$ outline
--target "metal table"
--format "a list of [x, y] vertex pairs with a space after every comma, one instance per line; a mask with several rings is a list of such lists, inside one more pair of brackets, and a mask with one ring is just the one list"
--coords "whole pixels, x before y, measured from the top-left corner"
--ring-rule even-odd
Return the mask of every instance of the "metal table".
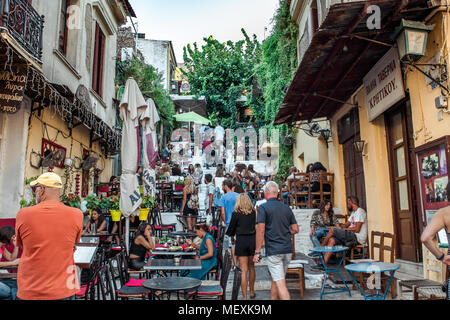
[[180, 237], [190, 238], [194, 238], [198, 235], [194, 232], [171, 232], [166, 236], [171, 237], [175, 237], [179, 236]]
[[[381, 262], [366, 262], [362, 263], [352, 264], [345, 266], [345, 268], [350, 275], [353, 281], [356, 285], [366, 300], [385, 300], [388, 291], [396, 271], [401, 267], [400, 264], [389, 263]], [[353, 276], [351, 272], [366, 273], [372, 273], [376, 275], [368, 279], [375, 279], [375, 284], [370, 284], [374, 287], [368, 289], [376, 289], [376, 294], [366, 295], [360, 286]], [[384, 293], [380, 293], [381, 285], [381, 274], [385, 272], [391, 272], [389, 280]]]
[[74, 253], [74, 259], [75, 265], [83, 269], [88, 269], [90, 268], [92, 264], [98, 249], [98, 247], [96, 246], [82, 245], [77, 245], [76, 248], [77, 248], [75, 252]]
[[[351, 298], [351, 291], [342, 277], [339, 272], [340, 267], [342, 264], [345, 257], [345, 252], [350, 248], [343, 246], [336, 246], [332, 247], [318, 247], [309, 250], [315, 253], [318, 253], [325, 272], [320, 295], [320, 299], [322, 300], [323, 296], [327, 294], [331, 294], [344, 292], [348, 292]], [[345, 285], [345, 289], [337, 289], [325, 286], [327, 278], [329, 273], [336, 273]], [[327, 267], [327, 265], [324, 260], [324, 253], [338, 253], [340, 252], [344, 253], [340, 259], [338, 264], [336, 268], [331, 269]], [[324, 292], [326, 288], [329, 292]]]
[[[0, 275], [0, 279], [16, 279], [17, 277], [17, 272], [13, 273], [7, 272], [1, 272]], [[16, 271], [18, 270], [18, 266], [11, 266], [9, 267], [1, 267], [0, 270], [5, 271]]]
[[167, 271], [195, 270], [201, 270], [202, 266], [201, 261], [197, 259], [181, 259], [180, 264], [175, 266], [174, 259], [149, 259], [146, 265], [144, 265], [143, 269], [149, 271], [156, 271], [160, 270]]
[[[201, 285], [202, 281], [197, 279], [186, 277], [168, 277], [166, 278], [156, 278], [145, 281], [142, 285], [146, 288], [151, 290], [153, 298], [158, 298], [165, 294], [167, 295], [168, 300], [170, 300], [170, 294], [176, 291], [177, 295], [177, 299], [180, 300], [179, 291], [185, 291], [184, 297], [192, 298], [195, 299], [197, 295], [197, 290]], [[194, 294], [186, 294], [186, 292], [191, 292], [194, 291]], [[157, 295], [158, 290], [163, 294]]]
[[159, 250], [153, 250], [152, 253], [152, 255], [157, 256], [195, 256], [197, 252], [193, 251], [189, 252], [181, 251], [177, 251]]

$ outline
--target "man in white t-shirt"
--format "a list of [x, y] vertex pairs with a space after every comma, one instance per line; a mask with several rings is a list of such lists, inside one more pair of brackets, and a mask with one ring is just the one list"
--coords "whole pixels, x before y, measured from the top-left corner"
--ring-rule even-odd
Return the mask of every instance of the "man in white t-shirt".
[[[351, 196], [347, 198], [347, 203], [348, 209], [351, 213], [350, 217], [346, 223], [331, 229], [327, 236], [322, 242], [322, 246], [346, 246], [350, 248], [359, 244], [366, 244], [367, 242], [368, 229], [367, 224], [367, 214], [365, 210], [359, 207], [359, 201], [357, 197]], [[324, 260], [327, 264], [333, 253], [325, 253]]]

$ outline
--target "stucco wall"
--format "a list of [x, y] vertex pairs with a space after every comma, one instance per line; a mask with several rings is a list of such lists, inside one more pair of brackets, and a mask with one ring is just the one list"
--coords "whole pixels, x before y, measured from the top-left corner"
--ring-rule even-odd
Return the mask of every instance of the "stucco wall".
[[26, 146], [28, 135], [28, 120], [31, 108], [30, 100], [25, 98], [21, 108], [16, 114], [0, 114], [3, 118], [3, 127], [2, 138], [0, 142], [1, 146], [0, 159], [0, 219], [8, 219], [15, 218], [17, 213], [20, 208], [20, 201], [23, 195], [25, 167], [28, 159], [25, 155]]
[[[83, 147], [89, 150], [89, 130], [83, 126], [79, 126], [73, 129], [72, 133], [73, 141], [69, 135], [67, 124], [57, 116], [54, 116], [50, 109], [45, 109], [42, 113], [40, 118], [32, 116], [28, 134], [28, 142], [26, 154], [26, 160], [25, 179], [37, 176], [43, 173], [43, 168], [37, 169], [30, 166], [30, 156], [33, 151], [41, 153], [42, 137], [66, 148], [66, 157], [73, 159], [76, 157], [82, 158]], [[109, 182], [112, 171], [112, 160], [107, 158], [102, 157], [97, 164], [105, 168], [100, 176], [100, 182]], [[75, 192], [75, 174], [82, 174], [81, 170], [74, 170], [71, 176], [72, 188], [66, 191], [66, 194]], [[92, 151], [101, 156], [101, 149], [99, 143], [95, 142], [92, 146]], [[65, 169], [55, 167], [54, 172], [61, 176], [64, 184]], [[80, 197], [81, 195], [81, 178], [80, 180]], [[90, 193], [93, 190], [91, 181]], [[43, 122], [49, 124], [43, 127]], [[60, 134], [55, 128], [59, 129]], [[71, 147], [72, 142], [72, 152]], [[92, 169], [91, 174], [92, 177]]]
[[[90, 90], [92, 87], [92, 70], [95, 41], [96, 22], [98, 22], [106, 38], [103, 72], [103, 94], [101, 98], [91, 90], [90, 94], [94, 113], [111, 127], [115, 126], [115, 111], [112, 100], [115, 96], [115, 64], [117, 41], [117, 32], [120, 22], [115, 19], [107, 1], [94, 1], [78, 0], [79, 10], [74, 11], [70, 21], [75, 23], [69, 29], [67, 57], [57, 52], [59, 35], [59, 15], [61, 2], [57, 1], [33, 1], [33, 6], [40, 14], [45, 16], [43, 40], [43, 68], [44, 74], [51, 82], [66, 85], [74, 94], [81, 83]], [[91, 27], [86, 29], [86, 11], [88, 3], [92, 9]], [[88, 29], [91, 33], [89, 37], [87, 33]], [[90, 55], [90, 59], [85, 58]]]
[[168, 57], [168, 41], [155, 40], [145, 39], [138, 39], [137, 43], [137, 47], [142, 53], [144, 57], [146, 63], [151, 65], [156, 68], [158, 73], [162, 73], [162, 82], [164, 89], [168, 90], [169, 86], [169, 73], [168, 64], [169, 66]]

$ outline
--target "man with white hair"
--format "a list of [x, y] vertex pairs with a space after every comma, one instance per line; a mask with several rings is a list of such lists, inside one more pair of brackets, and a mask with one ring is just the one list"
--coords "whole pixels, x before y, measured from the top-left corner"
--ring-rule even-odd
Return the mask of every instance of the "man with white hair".
[[285, 277], [288, 266], [291, 260], [293, 248], [292, 247], [291, 236], [299, 232], [299, 228], [293, 213], [289, 207], [278, 200], [279, 188], [275, 182], [271, 181], [266, 184], [264, 191], [265, 198], [267, 202], [258, 207], [257, 223], [256, 250], [254, 257], [254, 263], [260, 262], [262, 244], [264, 239], [267, 258], [267, 263], [272, 280], [271, 296], [271, 300], [290, 300], [290, 295], [286, 285]]

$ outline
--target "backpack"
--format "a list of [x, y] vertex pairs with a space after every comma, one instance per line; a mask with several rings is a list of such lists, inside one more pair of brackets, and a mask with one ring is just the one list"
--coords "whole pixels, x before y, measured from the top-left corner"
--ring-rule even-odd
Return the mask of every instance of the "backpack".
[[187, 207], [192, 210], [198, 210], [199, 208], [199, 198], [197, 194], [195, 193], [193, 194], [191, 194], [189, 201], [187, 203]]
[[213, 205], [214, 207], [218, 207], [220, 202], [220, 200], [222, 196], [221, 192], [219, 187], [216, 187], [215, 189], [213, 201]]

